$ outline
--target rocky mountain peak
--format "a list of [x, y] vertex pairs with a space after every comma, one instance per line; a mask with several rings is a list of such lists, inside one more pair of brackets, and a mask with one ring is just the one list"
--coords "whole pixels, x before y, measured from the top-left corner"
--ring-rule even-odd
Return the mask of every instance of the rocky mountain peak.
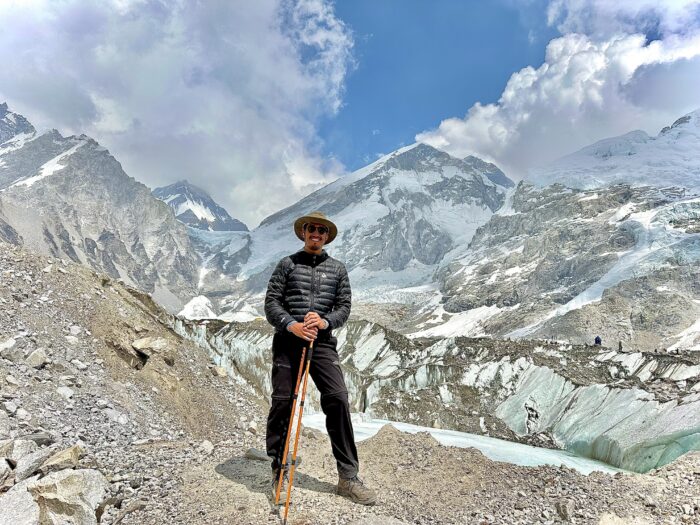
[[387, 163], [400, 169], [415, 169], [423, 165], [433, 166], [437, 163], [448, 161], [450, 157], [448, 154], [427, 144], [422, 143], [418, 143], [410, 147], [401, 149], [396, 152]]
[[700, 128], [700, 108], [677, 119], [674, 123], [669, 126], [665, 126], [660, 132], [659, 135], [663, 135], [668, 133], [673, 130], [676, 130], [686, 128]]
[[226, 210], [214, 201], [212, 197], [203, 189], [183, 179], [170, 185], [153, 190], [153, 196], [167, 203], [173, 210], [178, 220], [194, 228], [207, 231], [248, 231], [247, 225], [230, 216]]
[[477, 171], [483, 176], [485, 176], [495, 184], [508, 188], [514, 187], [514, 182], [506, 176], [504, 172], [494, 164], [485, 161], [475, 156], [471, 155], [463, 159], [463, 160], [468, 166]]
[[10, 111], [6, 102], [0, 104], [0, 145], [19, 135], [24, 134], [29, 135], [35, 133], [35, 129], [24, 116]]

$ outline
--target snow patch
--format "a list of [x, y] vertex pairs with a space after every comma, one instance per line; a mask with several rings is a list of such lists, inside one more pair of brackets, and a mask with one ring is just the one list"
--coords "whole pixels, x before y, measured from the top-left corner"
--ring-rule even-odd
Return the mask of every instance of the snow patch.
[[28, 187], [41, 180], [52, 175], [66, 167], [62, 163], [69, 157], [75, 153], [79, 148], [88, 142], [84, 139], [80, 139], [73, 147], [50, 160], [41, 166], [39, 170], [39, 174], [13, 183], [10, 187], [19, 186], [26, 186]]
[[202, 319], [212, 319], [217, 317], [211, 302], [207, 297], [199, 295], [190, 300], [178, 314], [178, 315], [187, 319], [195, 320]]
[[700, 351], [700, 318], [692, 324], [692, 325], [675, 336], [677, 342], [670, 346], [669, 350], [681, 349], [695, 351]]

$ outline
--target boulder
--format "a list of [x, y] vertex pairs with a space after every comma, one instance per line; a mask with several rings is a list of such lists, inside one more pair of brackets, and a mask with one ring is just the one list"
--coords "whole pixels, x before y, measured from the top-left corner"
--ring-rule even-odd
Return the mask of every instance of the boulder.
[[227, 371], [224, 367], [220, 366], [214, 366], [211, 368], [212, 374], [216, 377], [220, 377], [224, 378], [227, 377]]
[[14, 401], [10, 400], [11, 401], [7, 401], [3, 402], [3, 408], [6, 413], [10, 415], [14, 415], [17, 410], [18, 406]]
[[79, 445], [75, 445], [67, 449], [57, 452], [48, 458], [39, 468], [40, 472], [45, 474], [56, 471], [66, 469], [71, 469], [77, 467], [80, 459], [85, 453], [84, 449]]
[[109, 483], [102, 473], [96, 470], [88, 469], [80, 470], [64, 470], [52, 473], [28, 486], [28, 490], [38, 506], [39, 512], [39, 518], [38, 523], [49, 525], [56, 525], [68, 523], [72, 525], [97, 525], [96, 510], [108, 494]]
[[16, 410], [15, 416], [18, 420], [23, 421], [30, 421], [31, 419], [31, 415], [25, 409], [20, 407]]
[[62, 397], [68, 400], [69, 399], [73, 397], [74, 393], [74, 391], [70, 388], [66, 386], [59, 386], [56, 390]]
[[0, 457], [4, 458], [8, 457], [12, 449], [15, 440], [7, 438], [8, 439], [0, 439]]
[[38, 475], [16, 484], [6, 493], [0, 497], [0, 525], [36, 525], [40, 523], [39, 518], [39, 509], [32, 496], [28, 491], [28, 487], [38, 479]]
[[212, 454], [214, 450], [214, 445], [209, 440], [205, 440], [199, 445], [199, 450], [207, 456]]
[[2, 410], [0, 410], [0, 440], [9, 437], [10, 433], [10, 425], [9, 416]]
[[22, 435], [18, 438], [34, 441], [38, 446], [47, 446], [53, 444], [55, 441], [52, 435], [44, 431], [36, 431], [29, 434]]
[[38, 369], [44, 367], [48, 359], [47, 355], [43, 348], [37, 348], [28, 356], [26, 360], [26, 364], [31, 367]]
[[37, 451], [38, 447], [34, 441], [23, 439], [15, 439], [11, 444], [4, 455], [0, 450], [0, 455], [3, 455], [8, 458], [13, 466], [15, 466], [25, 457]]
[[0, 457], [0, 492], [2, 492], [2, 488], [7, 480], [12, 476], [13, 472], [9, 464], [5, 458]]
[[0, 341], [0, 357], [7, 359], [13, 362], [17, 362], [19, 360], [23, 358], [23, 351], [16, 346], [16, 341], [13, 337], [4, 341]]
[[154, 353], [166, 351], [168, 347], [168, 342], [165, 338], [151, 337], [147, 337], [138, 339], [132, 342], [132, 348], [137, 351], [145, 354], [150, 357]]
[[85, 469], [83, 470], [65, 470], [52, 473], [40, 480], [37, 475], [15, 484], [6, 494], [0, 496], [0, 525], [68, 525], [97, 525], [96, 510], [107, 494], [108, 484], [106, 479], [99, 471]]
[[17, 482], [22, 481], [28, 478], [37, 472], [40, 466], [44, 464], [48, 458], [49, 458], [56, 452], [56, 448], [48, 447], [36, 451], [26, 455], [18, 461], [15, 470], [15, 478]]

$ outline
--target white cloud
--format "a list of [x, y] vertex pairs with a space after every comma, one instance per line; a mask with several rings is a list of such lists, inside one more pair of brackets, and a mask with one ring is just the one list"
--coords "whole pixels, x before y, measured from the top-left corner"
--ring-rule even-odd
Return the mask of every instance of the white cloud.
[[263, 0], [241, 4], [224, 0], [206, 2], [138, 0], [117, 0], [95, 3], [73, 0], [54, 2], [0, 2], [0, 64], [0, 99], [6, 100], [14, 110], [26, 115], [38, 127], [55, 127], [65, 133], [88, 133], [109, 148], [131, 175], [153, 186], [187, 178], [211, 192], [232, 214], [253, 226], [266, 215], [294, 202], [323, 182], [334, 180], [343, 170], [335, 160], [322, 157], [315, 125], [321, 116], [335, 114], [342, 105], [345, 77], [353, 65], [353, 35], [334, 14], [332, 6], [327, 0]]
[[547, 10], [548, 23], [557, 27], [561, 33], [577, 32], [604, 38], [621, 33], [652, 32], [660, 34], [673, 34], [685, 31], [690, 27], [698, 27], [700, 12], [700, 2], [695, 0], [553, 0], [549, 4]]
[[[676, 2], [657, 8], [650, 16], [651, 2], [624, 0], [614, 3], [595, 0], [552, 1], [549, 8], [550, 23], [559, 23], [561, 29], [587, 29], [592, 34], [568, 33], [548, 43], [544, 63], [537, 68], [527, 67], [513, 74], [497, 102], [488, 104], [475, 103], [463, 118], [452, 118], [442, 121], [438, 128], [419, 134], [416, 138], [460, 157], [475, 154], [494, 161], [516, 178], [523, 176], [529, 167], [542, 164], [602, 138], [641, 128], [654, 133], [686, 112], [700, 107], [700, 92], [692, 84], [678, 85], [679, 79], [696, 79], [700, 74], [700, 33], [692, 19], [681, 22], [681, 13], [692, 12], [691, 2]], [[644, 26], [652, 20], [661, 39], [649, 42], [642, 33], [625, 34], [633, 25]]]

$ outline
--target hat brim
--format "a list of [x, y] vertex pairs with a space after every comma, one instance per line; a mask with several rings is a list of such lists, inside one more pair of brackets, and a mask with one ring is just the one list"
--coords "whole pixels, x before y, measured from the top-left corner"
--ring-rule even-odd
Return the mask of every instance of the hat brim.
[[329, 231], [327, 240], [325, 244], [329, 244], [337, 237], [337, 228], [335, 224], [329, 220], [314, 216], [310, 216], [303, 216], [297, 219], [294, 224], [294, 229], [295, 233], [300, 240], [304, 241], [303, 230], [304, 223], [319, 223], [328, 227]]

